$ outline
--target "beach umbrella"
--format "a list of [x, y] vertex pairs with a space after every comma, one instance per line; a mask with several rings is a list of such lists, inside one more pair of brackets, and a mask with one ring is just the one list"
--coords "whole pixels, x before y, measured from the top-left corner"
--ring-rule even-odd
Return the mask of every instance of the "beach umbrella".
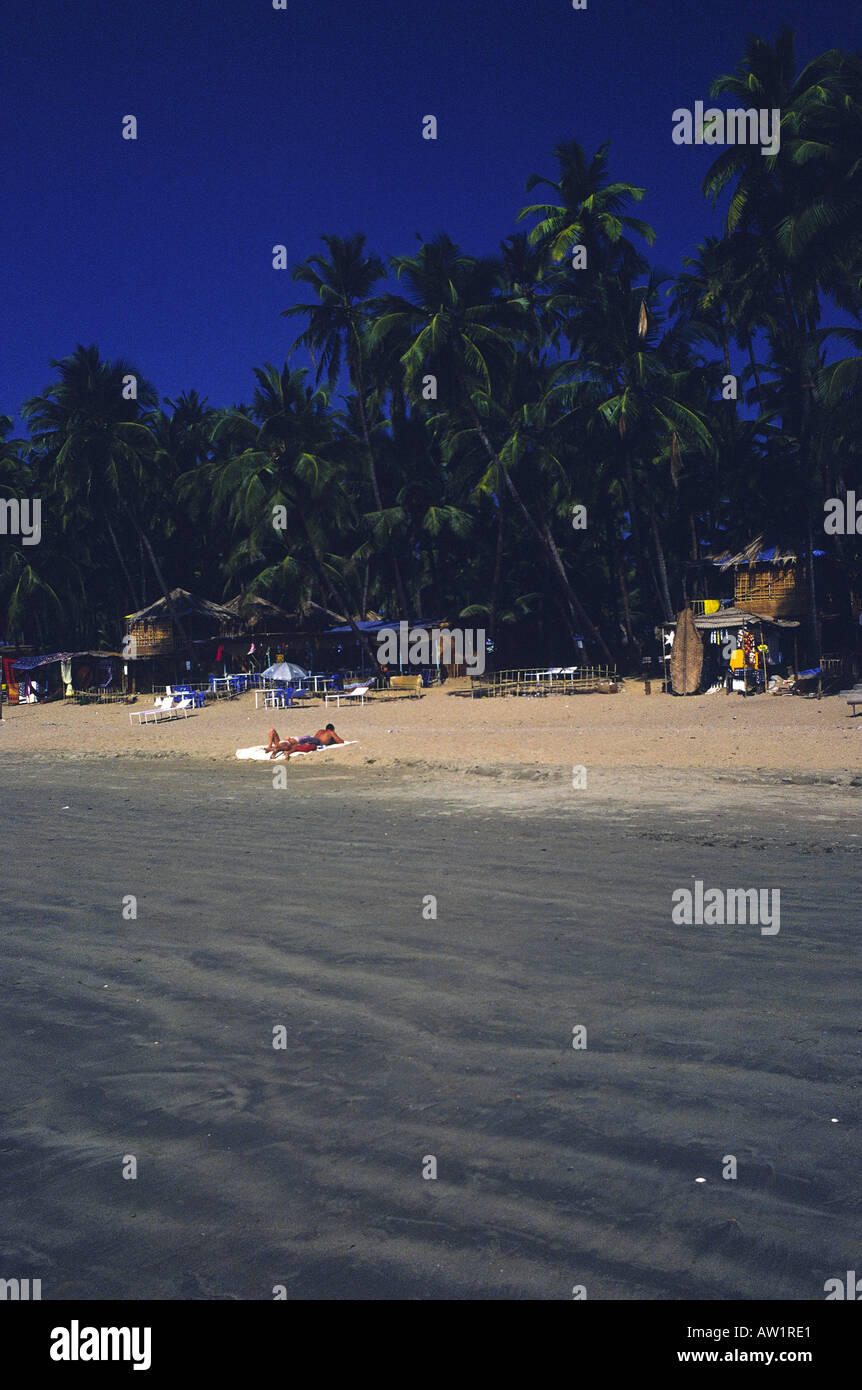
[[294, 663], [288, 662], [281, 662], [268, 667], [262, 672], [263, 677], [279, 681], [289, 682], [294, 680], [307, 678], [309, 673], [306, 669]]

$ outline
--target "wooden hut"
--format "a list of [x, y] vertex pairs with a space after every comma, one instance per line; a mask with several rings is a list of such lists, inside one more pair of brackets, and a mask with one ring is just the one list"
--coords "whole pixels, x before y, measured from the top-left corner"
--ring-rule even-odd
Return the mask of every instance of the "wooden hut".
[[203, 667], [207, 667], [214, 650], [213, 641], [229, 631], [237, 631], [237, 617], [230, 609], [177, 588], [170, 592], [170, 605], [165, 596], [138, 612], [127, 616], [123, 655], [131, 665], [132, 690], [155, 689], [157, 684], [197, 678]]
[[[160, 656], [169, 656], [183, 652], [189, 643], [199, 642], [236, 629], [237, 615], [226, 607], [198, 597], [178, 587], [170, 592], [170, 605], [165, 597], [126, 618], [128, 638], [126, 645], [131, 659], [137, 660]], [[177, 625], [178, 618], [182, 631]]]
[[768, 618], [788, 618], [799, 617], [806, 613], [808, 605], [808, 581], [807, 566], [793, 551], [777, 546], [765, 549], [762, 535], [736, 554], [725, 553], [714, 558], [714, 562], [722, 571], [734, 569], [734, 587], [733, 602], [739, 608]]

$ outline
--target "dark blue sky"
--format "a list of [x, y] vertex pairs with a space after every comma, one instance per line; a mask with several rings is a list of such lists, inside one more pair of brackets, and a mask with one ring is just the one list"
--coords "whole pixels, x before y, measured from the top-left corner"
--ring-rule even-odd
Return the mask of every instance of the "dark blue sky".
[[[783, 21], [796, 28], [799, 65], [830, 47], [855, 48], [862, 42], [858, 11], [822, 0], [655, 0], [590, 0], [587, 11], [574, 11], [569, 0], [442, 0], [357, 3], [294, 0], [281, 12], [268, 0], [13, 0], [4, 24], [3, 173], [0, 411], [10, 413], [52, 379], [48, 361], [94, 341], [106, 357], [129, 357], [165, 397], [193, 387], [219, 406], [251, 397], [251, 366], [282, 361], [299, 327], [278, 312], [305, 297], [288, 272], [272, 270], [272, 245], [285, 243], [291, 265], [319, 249], [319, 234], [363, 230], [380, 254], [408, 252], [443, 228], [470, 253], [491, 252], [514, 229], [530, 172], [556, 173], [550, 150], [561, 140], [576, 138], [591, 152], [610, 137], [612, 174], [647, 187], [638, 213], [657, 229], [653, 262], [671, 271], [719, 221], [700, 194], [700, 182], [714, 152], [671, 143], [671, 112], [707, 97], [710, 80], [739, 61], [747, 32], [772, 38]], [[420, 119], [430, 112], [440, 121], [437, 143], [421, 140]], [[138, 117], [138, 141], [121, 139], [122, 116]]]

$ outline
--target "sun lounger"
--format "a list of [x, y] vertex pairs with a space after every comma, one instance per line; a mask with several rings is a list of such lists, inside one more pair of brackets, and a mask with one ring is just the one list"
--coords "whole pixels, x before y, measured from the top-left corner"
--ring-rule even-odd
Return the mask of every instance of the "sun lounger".
[[369, 693], [370, 686], [366, 685], [357, 687], [349, 692], [327, 693], [325, 697], [325, 705], [328, 706], [332, 701], [339, 707], [341, 701], [348, 701], [353, 702], [358, 700], [360, 704], [364, 705], [366, 701], [365, 697]]
[[163, 697], [158, 697], [150, 708], [130, 713], [130, 724], [137, 720], [139, 724], [143, 723], [156, 722], [163, 716], [173, 703], [170, 695]]
[[163, 720], [178, 718], [180, 711], [187, 719], [191, 700], [180, 701], [176, 706], [171, 695], [156, 700], [154, 706], [150, 708], [130, 713], [130, 725], [137, 719], [139, 724], [157, 723]]

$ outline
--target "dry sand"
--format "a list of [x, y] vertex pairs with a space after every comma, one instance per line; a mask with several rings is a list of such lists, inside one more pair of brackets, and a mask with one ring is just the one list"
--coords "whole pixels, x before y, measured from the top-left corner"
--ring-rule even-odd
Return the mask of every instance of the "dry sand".
[[178, 754], [221, 761], [233, 757], [236, 748], [264, 741], [272, 723], [282, 736], [308, 733], [331, 721], [345, 739], [358, 739], [361, 746], [337, 755], [347, 765], [449, 772], [567, 768], [580, 764], [588, 769], [700, 770], [747, 779], [756, 772], [823, 775], [849, 779], [862, 772], [862, 717], [854, 720], [844, 699], [725, 695], [680, 698], [656, 693], [645, 697], [642, 685], [631, 683], [616, 695], [546, 696], [472, 700], [449, 695], [450, 685], [428, 691], [422, 699], [376, 697], [364, 706], [325, 707], [320, 700], [307, 709], [255, 710], [253, 694], [214, 704], [185, 718], [158, 725], [130, 725], [129, 712], [152, 704], [152, 696], [140, 697], [136, 706], [56, 704], [5, 708], [0, 734], [0, 752], [56, 751], [69, 754]]
[[[42, 1278], [44, 1298], [269, 1298], [278, 1284], [293, 1298], [567, 1298], [581, 1284], [591, 1299], [823, 1299], [825, 1280], [858, 1266], [859, 1168], [858, 800], [861, 733], [838, 700], [645, 697], [637, 687], [620, 696], [472, 702], [444, 694], [328, 714], [360, 748], [293, 761], [279, 790], [267, 765], [237, 763], [232, 751], [264, 737], [270, 721], [249, 696], [164, 727], [131, 729], [124, 708], [47, 707], [5, 711], [0, 758], [4, 776], [4, 994], [0, 1208], [5, 1277]], [[673, 926], [670, 894], [696, 878], [715, 885], [780, 887], [781, 931]], [[318, 714], [278, 712], [279, 731], [306, 733], [326, 721]], [[587, 767], [587, 788], [572, 788], [572, 764]], [[587, 1050], [572, 1049], [573, 1026], [587, 1027]], [[125, 894], [137, 896], [137, 919], [122, 919]], [[737, 1180], [721, 1178], [726, 1154], [738, 1160]], [[137, 1179], [122, 1179], [125, 1154], [138, 1160]], [[287, 1048], [273, 1049], [273, 1027], [284, 1024]], [[428, 1155], [437, 1158], [437, 1180], [421, 1177]]]

